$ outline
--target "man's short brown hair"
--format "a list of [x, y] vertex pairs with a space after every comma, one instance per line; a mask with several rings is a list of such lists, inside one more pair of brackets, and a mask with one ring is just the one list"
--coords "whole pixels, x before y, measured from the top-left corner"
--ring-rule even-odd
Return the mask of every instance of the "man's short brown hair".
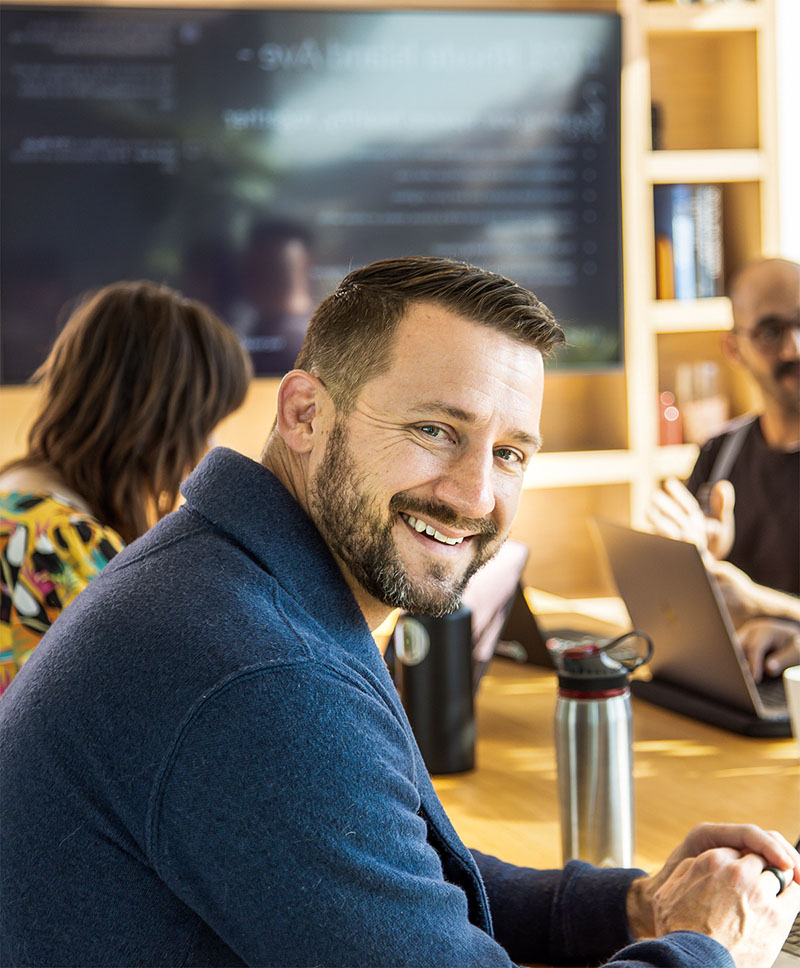
[[545, 354], [564, 342], [563, 332], [550, 311], [533, 293], [502, 276], [465, 263], [437, 257], [404, 257], [379, 261], [352, 272], [344, 278], [334, 293], [324, 300], [313, 314], [296, 366], [313, 373], [323, 381], [340, 411], [346, 413], [352, 409], [364, 384], [386, 370], [390, 366], [396, 327], [412, 303], [430, 302], [475, 322], [497, 329]]

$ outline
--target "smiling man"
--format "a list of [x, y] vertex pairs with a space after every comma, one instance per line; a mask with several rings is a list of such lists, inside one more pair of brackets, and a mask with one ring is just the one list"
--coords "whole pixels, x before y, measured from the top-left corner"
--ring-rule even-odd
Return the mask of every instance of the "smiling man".
[[[702, 826], [691, 833], [656, 876], [571, 862], [563, 871], [535, 871], [467, 850], [452, 828], [432, 788], [403, 709], [370, 632], [395, 606], [442, 615], [456, 608], [468, 577], [499, 549], [513, 521], [527, 466], [539, 446], [544, 354], [562, 340], [560, 328], [536, 297], [500, 276], [448, 260], [413, 258], [383, 261], [351, 273], [314, 315], [296, 367], [280, 383], [276, 425], [259, 464], [230, 451], [214, 450], [183, 487], [187, 503], [117, 557], [49, 632], [0, 702], [0, 749], [3, 758], [1, 907], [2, 963], [12, 965], [440, 966], [509, 966], [512, 961], [588, 964], [618, 953], [615, 966], [767, 967], [800, 904], [800, 859], [781, 836], [748, 826]], [[767, 864], [788, 873], [780, 897]]]
[[[281, 424], [267, 446], [263, 462], [269, 467], [277, 459], [287, 472], [286, 484], [296, 497], [303, 493], [306, 479], [311, 481], [308, 503], [309, 513], [337, 559], [368, 621], [380, 622], [388, 605], [439, 616], [451, 612], [470, 576], [496, 553], [506, 536], [517, 508], [524, 472], [537, 447], [543, 384], [542, 350], [431, 302], [412, 303], [396, 330], [390, 366], [366, 381], [352, 408], [335, 402], [310, 360], [309, 372], [295, 371], [280, 390], [291, 414], [314, 414], [312, 423]], [[537, 324], [543, 349], [557, 341], [558, 331], [543, 306]], [[305, 459], [282, 460], [288, 451]], [[324, 447], [315, 447], [316, 438], [327, 441]]]

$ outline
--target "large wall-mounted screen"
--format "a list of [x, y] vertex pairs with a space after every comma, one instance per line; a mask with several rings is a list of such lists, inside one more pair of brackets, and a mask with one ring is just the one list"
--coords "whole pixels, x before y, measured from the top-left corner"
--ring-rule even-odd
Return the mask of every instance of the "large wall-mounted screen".
[[5, 383], [22, 383], [41, 362], [66, 314], [84, 292], [118, 279], [152, 278], [207, 301], [241, 334], [261, 374], [278, 374], [291, 367], [311, 310], [350, 269], [384, 257], [413, 254], [456, 257], [503, 273], [535, 291], [564, 322], [571, 346], [559, 354], [558, 366], [605, 367], [621, 362], [619, 131], [620, 21], [615, 14], [487, 11], [351, 11], [15, 6], [2, 7], [2, 208], [0, 212], [0, 376]]

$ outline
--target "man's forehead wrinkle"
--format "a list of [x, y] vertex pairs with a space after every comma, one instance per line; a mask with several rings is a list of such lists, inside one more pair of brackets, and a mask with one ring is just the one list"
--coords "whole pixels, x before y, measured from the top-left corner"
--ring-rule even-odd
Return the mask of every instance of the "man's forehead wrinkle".
[[421, 415], [428, 414], [433, 412], [446, 414], [460, 421], [471, 423], [477, 422], [477, 415], [462, 408], [443, 401], [434, 399], [429, 401], [422, 401], [412, 407], [410, 412]]
[[400, 416], [389, 408], [384, 409], [372, 403], [362, 394], [349, 416], [352, 421], [365, 420], [374, 426], [379, 426], [384, 429], [391, 429], [398, 430], [402, 423]]

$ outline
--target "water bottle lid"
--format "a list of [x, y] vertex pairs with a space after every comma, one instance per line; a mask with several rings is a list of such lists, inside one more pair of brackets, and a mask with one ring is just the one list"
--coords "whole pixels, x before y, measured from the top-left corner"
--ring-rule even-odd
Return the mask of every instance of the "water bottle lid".
[[560, 667], [558, 671], [559, 692], [568, 692], [577, 695], [592, 695], [615, 694], [628, 689], [628, 670], [618, 662], [605, 654], [596, 643], [586, 643], [569, 647], [560, 653]]
[[[560, 651], [556, 658], [559, 689], [560, 694], [570, 694], [577, 698], [590, 697], [601, 698], [626, 692], [629, 687], [629, 673], [649, 659], [652, 652], [652, 641], [646, 634], [634, 631], [601, 645], [592, 642], [569, 645]], [[620, 643], [632, 637], [638, 637], [646, 642], [647, 648], [644, 654], [638, 655], [620, 647]], [[619, 658], [609, 653], [614, 649], [618, 649]]]

